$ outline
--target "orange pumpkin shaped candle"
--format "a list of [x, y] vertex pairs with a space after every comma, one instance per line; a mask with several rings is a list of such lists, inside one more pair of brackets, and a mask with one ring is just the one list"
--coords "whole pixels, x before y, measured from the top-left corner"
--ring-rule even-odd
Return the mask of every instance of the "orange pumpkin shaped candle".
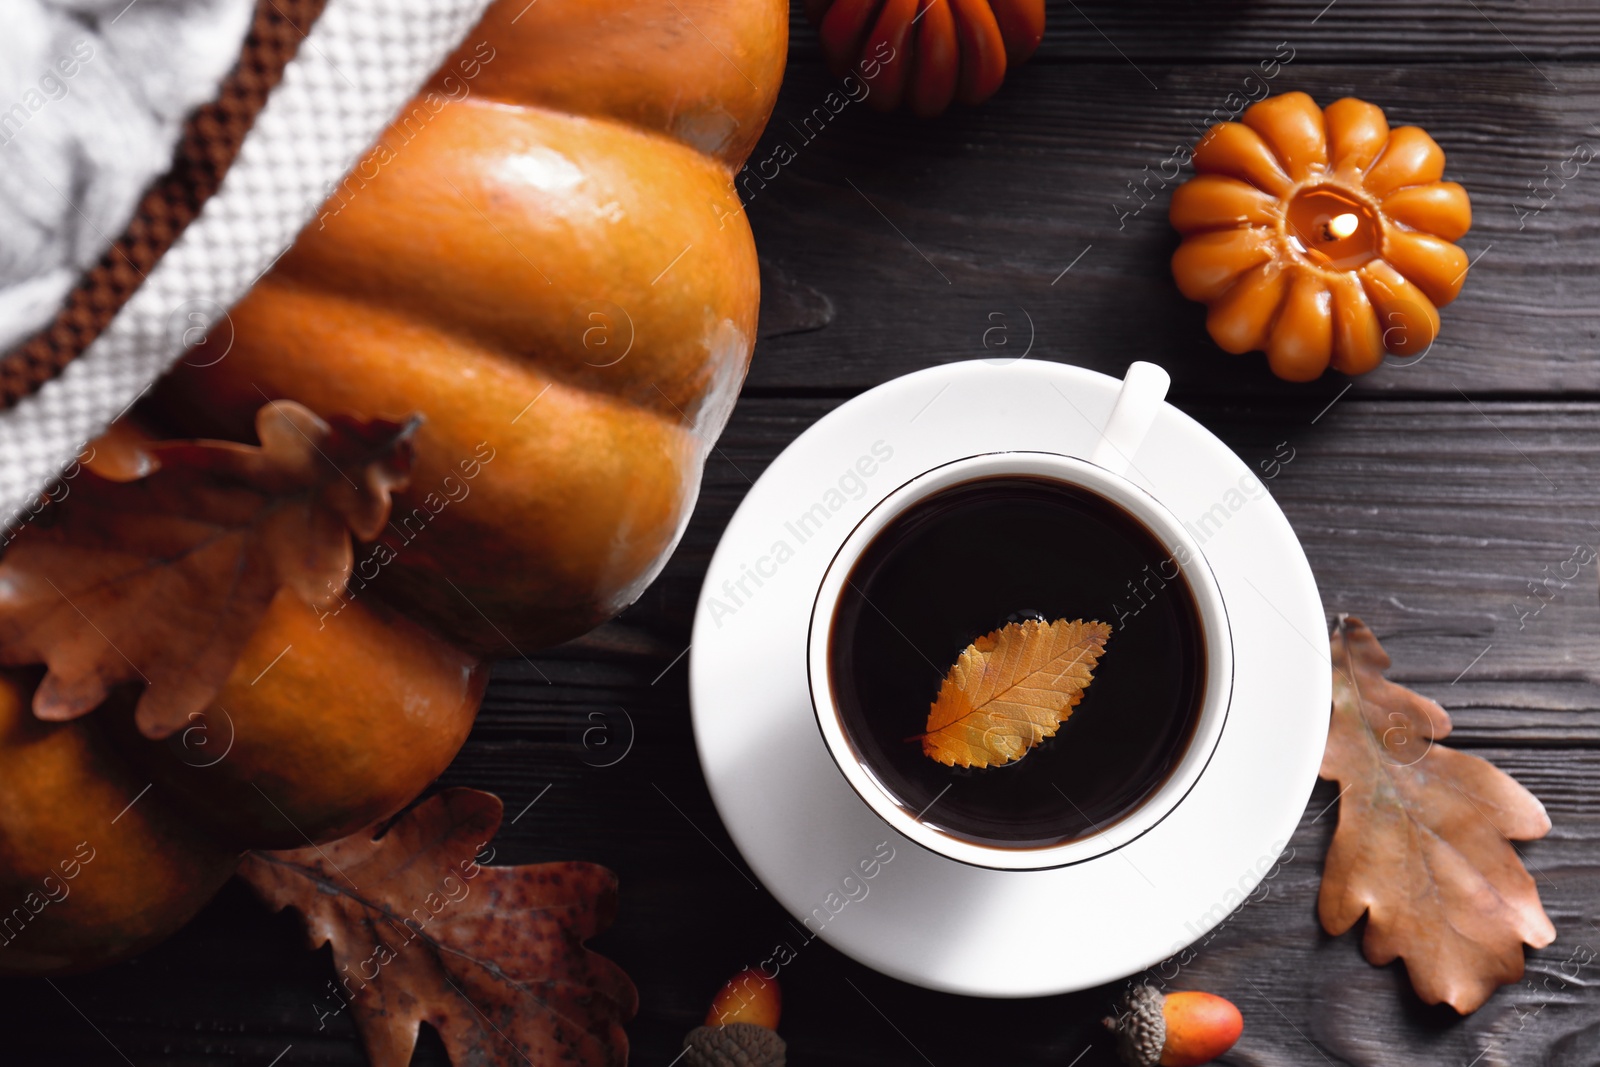
[[1207, 328], [1218, 345], [1230, 353], [1264, 350], [1273, 373], [1289, 381], [1312, 381], [1328, 368], [1360, 375], [1378, 367], [1386, 351], [1405, 356], [1423, 354], [1438, 336], [1440, 307], [1457, 297], [1469, 266], [1466, 254], [1454, 243], [1472, 222], [1469, 198], [1460, 184], [1443, 181], [1444, 153], [1427, 133], [1412, 125], [1391, 130], [1380, 107], [1348, 97], [1320, 109], [1307, 93], [1291, 92], [1263, 99], [1245, 111], [1240, 120], [1212, 126], [1192, 155], [1196, 176], [1174, 192], [1170, 221], [1185, 237], [1171, 260], [1174, 277], [1185, 297], [1208, 304]]

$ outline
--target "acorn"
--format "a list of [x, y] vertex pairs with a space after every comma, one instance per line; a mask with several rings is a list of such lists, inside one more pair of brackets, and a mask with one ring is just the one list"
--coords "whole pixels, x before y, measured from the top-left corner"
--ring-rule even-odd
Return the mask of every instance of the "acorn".
[[777, 1028], [781, 1012], [781, 991], [775, 978], [769, 978], [754, 968], [746, 968], [725, 983], [713, 999], [704, 1024], [709, 1027], [721, 1026], [739, 1022], [750, 1023], [773, 1030]]
[[701, 1026], [691, 1031], [684, 1043], [683, 1061], [686, 1067], [786, 1067], [786, 1046], [782, 1038], [773, 1030], [753, 1023], [737, 1022], [721, 1026]]
[[1244, 1024], [1239, 1010], [1227, 999], [1199, 991], [1183, 991], [1166, 995], [1151, 985], [1143, 984], [1130, 989], [1117, 1016], [1104, 1018], [1102, 1023], [1117, 1036], [1119, 1056], [1132, 1067], [1198, 1067], [1226, 1053], [1238, 1040]]
[[776, 981], [751, 968], [746, 968], [727, 982], [714, 997], [704, 1025], [693, 1030], [686, 1037], [682, 1056], [686, 1067], [786, 1067], [786, 1044], [776, 1031], [781, 1012], [781, 992]]

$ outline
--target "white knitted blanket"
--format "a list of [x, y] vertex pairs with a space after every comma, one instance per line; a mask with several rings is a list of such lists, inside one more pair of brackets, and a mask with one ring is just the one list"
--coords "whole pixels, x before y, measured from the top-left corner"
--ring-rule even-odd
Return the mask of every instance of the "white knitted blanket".
[[[0, 523], [13, 525], [40, 488], [70, 464], [83, 445], [130, 405], [177, 357], [197, 325], [224, 313], [267, 269], [378, 133], [478, 19], [488, 0], [330, 0], [253, 126], [221, 186], [104, 332], [54, 380], [0, 415]], [[6, 13], [0, 21], [0, 349], [47, 322], [84, 267], [96, 260], [123, 227], [148, 182], [167, 169], [183, 119], [194, 106], [210, 98], [237, 58], [253, 4], [238, 0], [2, 0]]]
[[185, 115], [210, 97], [237, 57], [253, 6], [252, 0], [76, 0], [7, 0], [0, 50], [0, 349], [8, 349], [48, 322], [72, 285], [125, 227], [146, 185], [168, 167]]

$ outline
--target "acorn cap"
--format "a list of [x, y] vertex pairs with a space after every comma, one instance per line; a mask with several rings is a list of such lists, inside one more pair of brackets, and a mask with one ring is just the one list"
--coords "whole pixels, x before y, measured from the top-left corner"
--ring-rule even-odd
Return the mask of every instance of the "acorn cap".
[[721, 1026], [701, 1026], [691, 1031], [685, 1039], [683, 1060], [687, 1067], [785, 1067], [786, 1043], [773, 1029], [751, 1023], [737, 1022]]
[[1131, 1067], [1156, 1067], [1160, 1062], [1166, 1039], [1166, 1025], [1163, 1012], [1165, 997], [1159, 990], [1149, 984], [1142, 984], [1129, 991], [1117, 1015], [1103, 1018], [1103, 1025], [1117, 1035], [1117, 1049], [1122, 1060]]

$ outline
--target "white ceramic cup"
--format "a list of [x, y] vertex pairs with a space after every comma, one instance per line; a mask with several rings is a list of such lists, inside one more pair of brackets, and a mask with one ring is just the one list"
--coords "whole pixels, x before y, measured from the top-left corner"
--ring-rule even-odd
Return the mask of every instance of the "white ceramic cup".
[[[853, 789], [875, 813], [904, 837], [942, 856], [976, 866], [1008, 870], [1029, 870], [1065, 866], [1107, 854], [1148, 832], [1180, 804], [1204, 771], [1223, 732], [1232, 692], [1233, 662], [1231, 630], [1219, 587], [1198, 543], [1168, 508], [1123, 475], [1163, 403], [1168, 383], [1167, 373], [1150, 363], [1133, 363], [1097, 445], [1089, 460], [1047, 452], [999, 452], [965, 457], [923, 472], [889, 492], [855, 527], [830, 563], [815, 598], [808, 638], [808, 672], [813, 705], [826, 748]], [[856, 562], [878, 534], [903, 513], [934, 494], [973, 480], [1025, 476], [1059, 481], [1097, 495], [1139, 520], [1159, 543], [1189, 586], [1199, 613], [1205, 648], [1205, 680], [1198, 720], [1183, 756], [1161, 785], [1130, 813], [1075, 840], [1049, 846], [1011, 847], [973, 842], [944, 832], [901, 806], [860, 759], [840, 718], [829, 669], [835, 609]]]

